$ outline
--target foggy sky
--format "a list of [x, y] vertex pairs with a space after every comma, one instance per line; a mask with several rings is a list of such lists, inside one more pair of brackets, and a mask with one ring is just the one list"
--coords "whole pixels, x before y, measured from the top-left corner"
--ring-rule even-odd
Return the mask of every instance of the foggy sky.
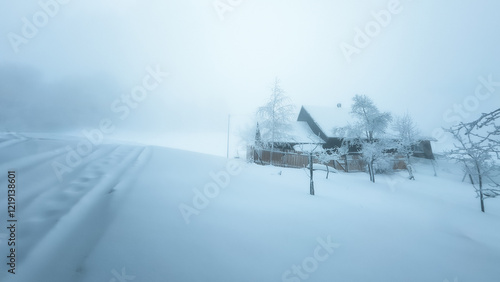
[[[17, 54], [11, 42], [12, 33], [22, 36], [25, 18], [33, 24], [33, 16], [44, 10], [37, 1], [2, 1], [0, 12], [0, 75], [0, 106], [1, 130], [24, 131], [68, 130], [95, 126], [104, 117], [115, 117], [109, 105], [142, 83], [148, 66], [158, 66], [170, 75], [124, 120], [117, 120], [117, 133], [131, 132], [155, 136], [186, 134], [225, 133], [228, 114], [247, 118], [267, 101], [274, 78], [279, 77], [283, 87], [299, 109], [302, 104], [333, 106], [340, 102], [347, 106], [354, 94], [364, 94], [372, 98], [381, 110], [401, 114], [407, 111], [412, 115], [424, 134], [431, 135], [435, 128], [452, 125], [451, 121], [464, 121], [500, 105], [500, 85], [476, 105], [473, 97], [482, 77], [500, 81], [500, 22], [498, 1], [413, 1], [407, 0], [395, 1], [261, 0], [219, 1], [236, 4], [220, 18], [211, 0], [87, 1], [60, 1], [52, 16], [27, 42], [19, 45]], [[390, 5], [396, 5], [399, 12], [371, 38], [368, 44], [347, 60], [340, 47], [343, 43], [355, 46], [356, 28], [364, 30], [382, 10], [388, 10]], [[463, 111], [462, 103], [469, 103]], [[46, 0], [41, 3], [58, 3]]]

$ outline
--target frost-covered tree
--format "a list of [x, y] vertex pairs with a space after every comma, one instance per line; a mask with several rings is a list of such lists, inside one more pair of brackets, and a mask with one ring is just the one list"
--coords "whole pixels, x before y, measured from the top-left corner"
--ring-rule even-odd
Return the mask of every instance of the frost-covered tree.
[[349, 142], [348, 140], [344, 140], [343, 139], [342, 144], [336, 151], [338, 155], [344, 159], [345, 165], [345, 171], [348, 172], [349, 170], [348, 156], [349, 152]]
[[351, 114], [358, 119], [358, 125], [365, 135], [367, 140], [373, 140], [377, 137], [383, 136], [388, 126], [392, 119], [391, 114], [387, 112], [380, 112], [371, 99], [365, 95], [361, 95], [357, 94], [353, 99], [353, 104], [351, 108]]
[[392, 171], [393, 165], [393, 155], [390, 151], [396, 146], [392, 140], [384, 138], [380, 138], [372, 141], [366, 140], [359, 140], [361, 147], [360, 153], [367, 166], [371, 181], [375, 183], [375, 173], [384, 173]]
[[271, 90], [271, 94], [268, 102], [263, 106], [258, 109], [257, 114], [260, 119], [261, 137], [264, 145], [270, 148], [270, 162], [272, 166], [273, 153], [276, 145], [277, 144], [288, 136], [291, 129], [291, 123], [295, 113], [294, 112], [295, 108], [291, 102], [291, 99], [285, 95], [285, 91], [281, 87], [277, 78]]
[[447, 153], [448, 157], [457, 161], [463, 165], [464, 169], [477, 193], [477, 197], [480, 199], [481, 211], [485, 212], [484, 199], [496, 197], [500, 195], [500, 108], [494, 111], [483, 115], [478, 119], [469, 123], [461, 123], [447, 130], [455, 139], [454, 148]]
[[335, 148], [335, 150], [331, 151], [334, 160], [343, 160], [345, 165], [344, 169], [347, 173], [349, 170], [349, 166], [348, 157], [351, 147], [359, 145], [358, 141], [361, 137], [361, 131], [356, 127], [349, 125], [348, 126], [337, 128], [332, 129], [332, 134], [335, 136], [343, 136], [343, 137], [340, 143], [340, 147]]
[[391, 114], [387, 112], [380, 112], [371, 99], [365, 95], [356, 95], [353, 99], [353, 104], [351, 109], [351, 113], [357, 120], [356, 128], [360, 130], [362, 135], [357, 139], [361, 147], [361, 153], [367, 164], [368, 171], [370, 176], [370, 181], [375, 182], [376, 164], [380, 167], [382, 164], [387, 163], [388, 154], [386, 153], [388, 148], [386, 142], [381, 141], [389, 124], [392, 119]]
[[330, 162], [332, 161], [336, 161], [340, 159], [340, 157], [339, 153], [333, 150], [321, 148], [317, 153], [316, 155], [318, 162], [326, 166], [326, 172], [327, 170], [326, 179], [328, 179], [330, 171], [329, 166]]
[[495, 154], [497, 159], [500, 159], [500, 108], [489, 113], [482, 114], [480, 118], [468, 124], [467, 134], [471, 134], [470, 135], [480, 139], [486, 145], [486, 149]]
[[254, 147], [255, 151], [257, 154], [258, 161], [262, 164], [263, 164], [262, 159], [262, 150], [264, 147], [264, 145], [262, 139], [259, 124], [257, 121], [255, 132], [254, 141]]
[[396, 117], [392, 125], [393, 130], [397, 133], [397, 149], [398, 153], [405, 157], [405, 161], [406, 165], [409, 175], [409, 179], [414, 180], [413, 170], [411, 162], [411, 157], [414, 153], [415, 148], [418, 144], [419, 140], [418, 137], [420, 133], [416, 124], [413, 120], [409, 113], [406, 113], [402, 116]]

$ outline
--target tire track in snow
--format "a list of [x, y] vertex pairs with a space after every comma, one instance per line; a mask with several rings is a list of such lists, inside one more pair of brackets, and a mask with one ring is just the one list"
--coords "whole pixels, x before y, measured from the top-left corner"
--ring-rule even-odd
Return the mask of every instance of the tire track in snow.
[[17, 144], [25, 142], [27, 142], [29, 139], [18, 134], [13, 133], [9, 133], [9, 134], [4, 135], [4, 138], [0, 139], [0, 149]]
[[[99, 179], [103, 175], [90, 171], [89, 173], [91, 163], [103, 161], [111, 156], [118, 149], [117, 145], [97, 149], [90, 155], [73, 171], [65, 175], [65, 180], [61, 183], [57, 181], [56, 177], [46, 177], [35, 183], [30, 184], [31, 188], [23, 191], [22, 204], [19, 214], [22, 223], [30, 227], [19, 235], [20, 239], [25, 240], [24, 247], [21, 251], [31, 250], [52, 227], [57, 224], [60, 218], [67, 214], [76, 203], [98, 183]], [[87, 179], [85, 190], [80, 187], [83, 177]], [[40, 174], [31, 172], [35, 175]], [[36, 189], [32, 186], [37, 185]]]
[[[19, 166], [14, 166], [17, 170], [22, 172], [26, 176], [33, 175], [34, 178], [40, 175], [46, 176], [30, 184], [31, 188], [23, 191], [22, 200], [23, 209], [22, 209], [20, 214], [28, 216], [28, 218], [33, 206], [40, 202], [44, 202], [62, 191], [64, 194], [64, 188], [72, 183], [67, 179], [71, 179], [77, 176], [80, 171], [89, 163], [100, 158], [104, 157], [112, 152], [115, 148], [98, 148], [88, 156], [84, 160], [80, 166], [75, 170], [65, 175], [65, 181], [60, 183], [57, 179], [51, 167], [51, 162], [61, 155], [66, 155], [66, 151], [58, 149], [54, 150], [34, 156], [25, 157], [19, 159]], [[38, 172], [38, 171], [45, 168], [44, 172]], [[52, 176], [54, 177], [47, 177], [47, 173]], [[36, 189], [32, 187], [36, 185]]]
[[[47, 209], [42, 210], [41, 221], [45, 215], [49, 217], [60, 215], [50, 230], [46, 230], [45, 235], [19, 265], [19, 272], [13, 281], [60, 281], [76, 281], [79, 277], [84, 260], [106, 230], [107, 226], [112, 218], [110, 204], [115, 203], [114, 198], [119, 197], [120, 193], [113, 192], [124, 192], [131, 183], [124, 180], [130, 180], [144, 165], [149, 160], [150, 148], [131, 146], [118, 146], [109, 154], [95, 161], [88, 164], [77, 172], [75, 176], [61, 195], [46, 203]], [[56, 210], [59, 205], [68, 201], [75, 196], [77, 200], [66, 211]], [[27, 248], [24, 244], [22, 248]]]
[[24, 207], [20, 211], [19, 215], [23, 223], [29, 225], [29, 229], [21, 234], [28, 243], [24, 246], [26, 250], [31, 250], [36, 243], [57, 223], [59, 219], [69, 212], [74, 205], [99, 182], [104, 175], [104, 171], [97, 171], [91, 166], [95, 163], [109, 163], [109, 159], [115, 159], [120, 146], [113, 146], [113, 147], [96, 150], [92, 158], [88, 159], [65, 177], [65, 181], [60, 183], [53, 179], [49, 181], [47, 186], [41, 186], [40, 189], [30, 189], [22, 203]]

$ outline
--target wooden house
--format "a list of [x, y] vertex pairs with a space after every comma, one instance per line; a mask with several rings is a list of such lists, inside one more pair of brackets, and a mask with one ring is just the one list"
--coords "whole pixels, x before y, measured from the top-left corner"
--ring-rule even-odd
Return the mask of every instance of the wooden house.
[[[313, 133], [324, 141], [323, 147], [326, 149], [334, 149], [338, 148], [342, 145], [343, 141], [350, 138], [355, 138], [352, 136], [348, 136], [345, 131], [342, 131], [341, 129], [353, 124], [353, 118], [350, 114], [350, 110], [339, 104], [335, 107], [302, 106], [297, 119], [299, 121], [307, 123]], [[414, 156], [429, 159], [435, 159], [432, 150], [431, 141], [436, 141], [432, 138], [421, 137], [415, 145], [414, 152]], [[359, 146], [349, 146], [349, 154], [355, 154], [359, 150]], [[392, 138], [397, 141], [397, 136]]]

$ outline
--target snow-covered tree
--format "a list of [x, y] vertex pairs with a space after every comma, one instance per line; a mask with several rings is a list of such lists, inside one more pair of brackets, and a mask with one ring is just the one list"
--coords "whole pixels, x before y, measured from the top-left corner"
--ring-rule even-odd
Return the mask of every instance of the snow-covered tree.
[[316, 154], [316, 155], [318, 162], [326, 166], [326, 172], [327, 170], [326, 179], [328, 179], [330, 171], [329, 166], [330, 162], [332, 161], [336, 161], [340, 159], [340, 157], [339, 153], [334, 150], [321, 148]]
[[276, 144], [283, 140], [288, 136], [291, 129], [291, 123], [295, 113], [294, 112], [295, 108], [291, 102], [291, 99], [285, 95], [285, 91], [281, 87], [277, 78], [276, 79], [274, 85], [271, 89], [271, 94], [268, 102], [263, 106], [258, 109], [257, 114], [261, 121], [260, 124], [262, 143], [270, 149], [271, 166], [272, 164], [273, 154]]
[[348, 172], [349, 170], [349, 163], [348, 161], [349, 149], [351, 145], [357, 145], [357, 139], [359, 139], [360, 131], [350, 126], [347, 126], [342, 128], [337, 128], [333, 130], [334, 135], [341, 136], [357, 136], [358, 138], [344, 138], [341, 142], [341, 146], [335, 149], [333, 153], [336, 160], [344, 159], [345, 171]]
[[380, 166], [385, 163], [389, 163], [386, 159], [390, 156], [387, 153], [388, 146], [387, 142], [381, 142], [387, 128], [392, 119], [391, 114], [387, 112], [380, 112], [371, 99], [365, 95], [356, 95], [353, 99], [353, 104], [351, 109], [351, 113], [357, 120], [356, 128], [361, 131], [362, 136], [360, 136], [357, 140], [361, 146], [361, 153], [367, 164], [368, 170], [370, 177], [370, 181], [375, 182], [376, 163], [380, 169]]
[[337, 148], [337, 152], [339, 156], [343, 157], [343, 158], [345, 162], [345, 168], [346, 172], [349, 172], [348, 153], [349, 155], [349, 142], [348, 142], [344, 140], [339, 148]]
[[370, 180], [375, 183], [375, 173], [385, 173], [393, 170], [393, 154], [391, 151], [396, 145], [392, 140], [384, 138], [374, 140], [371, 142], [367, 140], [358, 140], [361, 147], [360, 153], [368, 168], [368, 171], [371, 175]]
[[418, 136], [420, 134], [417, 126], [408, 112], [402, 116], [396, 117], [392, 125], [393, 130], [397, 133], [397, 149], [398, 153], [405, 157], [405, 162], [409, 175], [409, 179], [414, 180], [413, 170], [411, 162], [411, 157], [414, 153], [415, 149], [419, 142]]
[[373, 140], [376, 138], [384, 135], [387, 128], [392, 119], [391, 114], [387, 112], [380, 112], [371, 99], [365, 95], [358, 95], [353, 96], [353, 104], [351, 108], [351, 114], [358, 119], [358, 124], [361, 128], [367, 140]]
[[254, 143], [254, 148], [257, 154], [258, 161], [262, 164], [262, 150], [264, 147], [264, 145], [262, 139], [259, 124], [257, 121], [255, 132]]
[[492, 198], [500, 195], [500, 108], [490, 113], [484, 114], [478, 119], [469, 123], [461, 123], [446, 130], [452, 134], [456, 142], [454, 144], [455, 148], [446, 153], [448, 157], [461, 163], [464, 167], [465, 173], [468, 174], [471, 183], [475, 189], [481, 205], [481, 212], [485, 211], [484, 204], [484, 200], [488, 198]]

